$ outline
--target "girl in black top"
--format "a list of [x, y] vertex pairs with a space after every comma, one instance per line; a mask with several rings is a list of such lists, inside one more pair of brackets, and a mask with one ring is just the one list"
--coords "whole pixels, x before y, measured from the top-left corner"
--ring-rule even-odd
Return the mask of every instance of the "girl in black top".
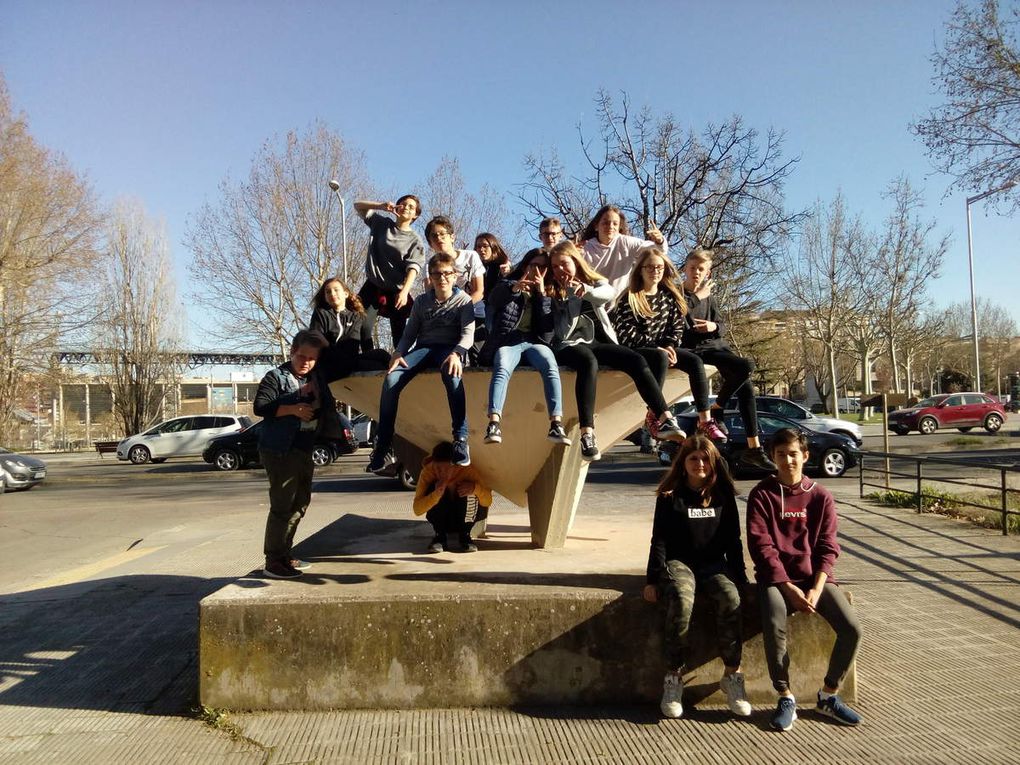
[[312, 300], [313, 312], [308, 329], [320, 331], [330, 343], [322, 352], [318, 364], [328, 382], [347, 376], [357, 370], [381, 370], [387, 367], [389, 354], [380, 349], [374, 349], [370, 325], [365, 319], [365, 311], [361, 299], [337, 276], [326, 280], [319, 288]]
[[509, 274], [511, 267], [509, 257], [496, 236], [491, 233], [485, 232], [477, 235], [474, 244], [474, 249], [479, 255], [485, 269], [483, 284], [483, 294], [488, 297], [490, 290], [494, 287]]
[[739, 586], [747, 585], [735, 489], [724, 461], [711, 440], [698, 433], [687, 439], [658, 487], [644, 597], [649, 602], [666, 601], [665, 649], [667, 664], [661, 710], [665, 717], [681, 717], [682, 676], [686, 669], [689, 628], [696, 592], [700, 590], [712, 600], [716, 611], [718, 650], [726, 670], [719, 687], [726, 693], [731, 711], [738, 716], [748, 716], [751, 710], [744, 691], [744, 678], [740, 670], [742, 646]]

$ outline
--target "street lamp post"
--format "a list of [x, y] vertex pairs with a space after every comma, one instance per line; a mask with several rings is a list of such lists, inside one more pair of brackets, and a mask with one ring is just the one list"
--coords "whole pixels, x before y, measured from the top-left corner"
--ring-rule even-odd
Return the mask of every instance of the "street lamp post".
[[981, 384], [979, 348], [979, 340], [977, 318], [973, 252], [972, 242], [971, 205], [992, 195], [1009, 189], [1016, 185], [1018, 181], [1011, 181], [998, 187], [966, 199], [967, 235], [970, 284], [972, 329], [973, 339], [974, 369], [974, 390], [981, 391]]
[[345, 284], [349, 284], [348, 277], [347, 254], [347, 240], [346, 225], [345, 202], [339, 191], [340, 185], [337, 180], [330, 180], [328, 184], [330, 188], [334, 193], [339, 201], [341, 213], [341, 241], [342, 251], [343, 277]]

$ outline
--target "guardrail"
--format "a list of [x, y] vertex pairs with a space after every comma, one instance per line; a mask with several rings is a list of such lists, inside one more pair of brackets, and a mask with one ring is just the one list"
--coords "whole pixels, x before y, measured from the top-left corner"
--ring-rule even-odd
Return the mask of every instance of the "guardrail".
[[[932, 484], [946, 484], [964, 486], [972, 493], [987, 491], [990, 500], [998, 495], [998, 503], [994, 506], [955, 496], [951, 499], [955, 506], [969, 507], [1001, 514], [1002, 535], [1009, 535], [1009, 516], [1020, 516], [1020, 510], [1012, 509], [1010, 499], [1020, 497], [1020, 489], [1009, 485], [1010, 476], [1020, 486], [1020, 465], [966, 458], [867, 451], [861, 453], [859, 463], [859, 487], [861, 499], [865, 497], [865, 486], [913, 496], [917, 513], [924, 512], [925, 499], [934, 496], [931, 492], [925, 495], [925, 485], [931, 488]], [[998, 482], [981, 483], [977, 480], [988, 473], [998, 473]], [[906, 463], [913, 468], [908, 471], [894, 468], [895, 463]], [[866, 480], [876, 475], [884, 477], [880, 484]], [[954, 467], [966, 468], [966, 472], [950, 470]], [[900, 480], [900, 485], [892, 485], [893, 478]], [[905, 481], [910, 488], [904, 488]]]

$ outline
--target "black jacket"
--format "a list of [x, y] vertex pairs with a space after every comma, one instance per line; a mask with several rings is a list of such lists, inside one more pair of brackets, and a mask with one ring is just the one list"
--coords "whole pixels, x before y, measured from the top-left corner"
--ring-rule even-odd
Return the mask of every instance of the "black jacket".
[[[688, 313], [685, 320], [680, 347], [691, 350], [728, 349], [729, 345], [723, 338], [725, 327], [719, 310], [712, 296], [702, 299], [691, 293], [685, 291], [684, 295], [688, 305]], [[691, 320], [696, 318], [710, 320], [718, 325], [715, 332], [707, 333], [694, 332]]]
[[[543, 295], [538, 295], [531, 292], [515, 294], [512, 289], [512, 281], [505, 280], [497, 284], [486, 299], [487, 323], [492, 329], [479, 355], [479, 363], [486, 366], [491, 365], [495, 352], [500, 347], [525, 342], [550, 345], [553, 339], [554, 323], [552, 299]], [[524, 314], [527, 310], [531, 310], [531, 327], [526, 333], [517, 329]]]
[[325, 375], [327, 380], [334, 380], [349, 374], [356, 370], [358, 354], [372, 351], [374, 346], [370, 330], [364, 314], [344, 309], [340, 314], [329, 308], [316, 308], [309, 322], [309, 329], [321, 332], [330, 343], [329, 347], [323, 350], [318, 365]]

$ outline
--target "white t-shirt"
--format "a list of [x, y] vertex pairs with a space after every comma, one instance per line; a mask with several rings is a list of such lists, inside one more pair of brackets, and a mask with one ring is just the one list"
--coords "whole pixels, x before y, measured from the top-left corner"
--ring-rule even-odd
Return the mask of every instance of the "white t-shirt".
[[[608, 246], [600, 243], [596, 237], [585, 241], [583, 251], [587, 260], [598, 273], [607, 279], [613, 287], [616, 294], [611, 304], [615, 304], [616, 300], [622, 292], [626, 291], [632, 269], [636, 261], [638, 252], [644, 247], [654, 245], [654, 242], [619, 233]], [[666, 242], [659, 246], [668, 253]]]
[[[470, 282], [475, 278], [484, 279], [485, 270], [484, 265], [478, 253], [472, 249], [458, 250], [453, 269], [457, 272], [456, 281], [456, 286], [467, 291]], [[474, 309], [476, 317], [484, 317], [485, 313], [484, 300], [479, 300]]]

